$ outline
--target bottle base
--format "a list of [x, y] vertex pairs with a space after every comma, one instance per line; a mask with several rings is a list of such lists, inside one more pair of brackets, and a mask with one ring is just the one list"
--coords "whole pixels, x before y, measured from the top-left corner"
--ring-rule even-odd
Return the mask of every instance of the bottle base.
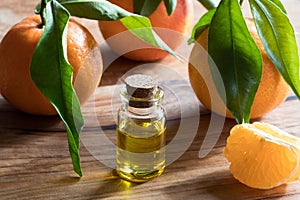
[[120, 178], [124, 179], [131, 182], [139, 183], [146, 182], [156, 177], [160, 176], [163, 172], [165, 168], [166, 167], [164, 167], [159, 170], [157, 170], [149, 172], [125, 172], [117, 169], [116, 171]]

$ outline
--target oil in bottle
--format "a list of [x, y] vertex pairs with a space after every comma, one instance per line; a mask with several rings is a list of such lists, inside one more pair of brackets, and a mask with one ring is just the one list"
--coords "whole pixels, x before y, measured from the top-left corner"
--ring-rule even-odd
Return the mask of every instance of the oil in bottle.
[[157, 82], [150, 76], [138, 74], [130, 76], [125, 79], [125, 86], [121, 92], [121, 97], [123, 104], [118, 112], [117, 135], [117, 165], [116, 170], [120, 177], [133, 182], [144, 182], [160, 175], [164, 171], [165, 165], [166, 125], [165, 112], [161, 105], [161, 103], [163, 96], [163, 91], [157, 86]]

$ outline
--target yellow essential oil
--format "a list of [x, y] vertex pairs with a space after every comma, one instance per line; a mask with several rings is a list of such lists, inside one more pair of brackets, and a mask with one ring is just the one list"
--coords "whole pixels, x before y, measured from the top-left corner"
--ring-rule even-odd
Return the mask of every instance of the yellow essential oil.
[[[116, 159], [117, 165], [116, 170], [120, 177], [133, 182], [144, 182], [160, 175], [164, 171], [165, 165], [165, 152], [166, 138], [165, 134], [166, 128], [166, 123], [164, 110], [160, 104], [163, 94], [162, 90], [159, 88], [155, 88], [158, 84], [152, 84], [153, 78], [145, 75], [134, 75], [125, 79], [126, 87], [121, 93], [121, 96], [124, 103], [118, 113], [117, 136], [117, 152]], [[145, 90], [145, 86], [141, 86], [141, 82], [146, 82], [147, 87]], [[134, 78], [134, 82], [132, 83], [130, 78]], [[129, 94], [128, 90], [131, 91]], [[149, 85], [149, 80], [151, 81]]]
[[160, 175], [164, 171], [165, 163], [165, 127], [162, 127], [160, 121], [147, 122], [141, 123], [137, 123], [133, 121], [130, 122], [126, 121], [122, 121], [119, 128], [117, 130], [117, 160], [118, 172], [120, 176], [126, 179], [137, 182], [142, 182]]

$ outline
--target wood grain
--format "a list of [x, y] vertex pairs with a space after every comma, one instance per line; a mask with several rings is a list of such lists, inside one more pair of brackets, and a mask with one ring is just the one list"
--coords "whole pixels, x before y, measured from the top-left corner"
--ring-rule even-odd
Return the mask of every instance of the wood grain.
[[[110, 145], [93, 147], [93, 142], [88, 144], [88, 149], [93, 148], [92, 154], [82, 143], [80, 151], [84, 176], [80, 179], [73, 173], [68, 151], [66, 134], [63, 125], [57, 117], [36, 117], [27, 115], [17, 111], [0, 98], [0, 117], [0, 199], [91, 199], [180, 199], [184, 198], [193, 199], [250, 199], [265, 198], [269, 199], [276, 198], [296, 199], [300, 196], [299, 183], [295, 182], [269, 190], [259, 190], [248, 188], [234, 179], [228, 169], [228, 163], [222, 153], [230, 129], [236, 122], [227, 118], [221, 136], [212, 150], [205, 158], [200, 159], [198, 154], [207, 130], [211, 115], [208, 111], [200, 107], [200, 114], [201, 118], [198, 131], [191, 145], [178, 160], [168, 166], [162, 176], [143, 184], [133, 184], [119, 179], [111, 168], [104, 165], [96, 159], [98, 152], [102, 155], [109, 151]], [[82, 134], [91, 134], [95, 140], [99, 139], [98, 134], [99, 126], [107, 137], [113, 142], [115, 137], [114, 120], [111, 114], [113, 98], [112, 93], [114, 86], [104, 86], [98, 88], [95, 94], [95, 101], [91, 100], [84, 108], [84, 113], [86, 125]], [[292, 97], [274, 111], [259, 120], [272, 123], [298, 136], [300, 116], [293, 115], [295, 109], [300, 109], [300, 103]], [[168, 118], [168, 142], [174, 137], [180, 124], [180, 117], [177, 112], [171, 112]], [[90, 123], [95, 112], [100, 124]], [[177, 81], [177, 87], [172, 86], [179, 89], [186, 80]], [[174, 106], [166, 106], [167, 112], [172, 110]], [[194, 116], [187, 116], [192, 121]], [[171, 102], [167, 105], [177, 104], [175, 102]], [[108, 158], [113, 156], [107, 153]]]
[[[179, 63], [170, 57], [162, 61], [145, 66], [146, 63], [139, 63], [120, 58], [115, 59], [112, 51], [104, 44], [95, 22], [81, 20], [93, 33], [103, 48], [101, 49], [107, 64], [101, 83], [94, 96], [83, 108], [85, 122], [80, 151], [82, 167], [84, 174], [82, 178], [78, 178], [73, 171], [68, 149], [66, 132], [63, 124], [58, 117], [44, 117], [27, 115], [16, 110], [0, 96], [0, 199], [115, 199], [300, 199], [300, 189], [298, 181], [269, 190], [259, 190], [250, 188], [235, 180], [228, 169], [229, 164], [223, 155], [222, 151], [226, 143], [230, 128], [236, 124], [234, 120], [226, 119], [220, 135], [214, 147], [206, 157], [199, 159], [199, 152], [207, 133], [208, 127], [213, 122], [211, 113], [194, 100], [193, 94], [188, 84], [186, 63]], [[166, 91], [165, 105], [168, 115], [168, 144], [176, 137], [180, 126], [184, 125], [192, 127], [199, 121], [199, 125], [190, 145], [176, 161], [167, 166], [166, 171], [159, 177], [143, 184], [134, 184], [119, 179], [112, 168], [103, 164], [103, 160], [107, 161], [112, 160], [114, 147], [110, 144], [98, 146], [99, 135], [105, 136], [113, 145], [115, 141], [115, 111], [120, 103], [116, 88], [120, 78], [125, 75], [136, 72], [136, 70], [142, 70], [146, 73], [156, 76]], [[300, 102], [292, 95], [276, 110], [255, 121], [262, 121], [271, 123], [295, 135], [300, 137], [300, 115], [296, 113], [300, 108]], [[2, 0], [0, 6], [0, 38], [2, 38], [10, 26], [24, 17], [31, 14], [37, 1], [31, 0], [24, 1], [10, 0]], [[295, 24], [296, 29], [300, 26], [300, 21], [297, 9], [300, 5], [299, 1], [293, 0], [287, 0], [283, 2], [288, 5], [288, 12]], [[196, 16], [200, 16], [203, 12], [203, 8], [195, 1]], [[184, 129], [189, 137], [182, 137], [178, 140], [184, 142], [191, 137], [189, 129]], [[187, 56], [191, 47], [184, 47]], [[112, 56], [114, 58], [112, 63], [108, 62]], [[184, 110], [184, 116], [180, 115]]]

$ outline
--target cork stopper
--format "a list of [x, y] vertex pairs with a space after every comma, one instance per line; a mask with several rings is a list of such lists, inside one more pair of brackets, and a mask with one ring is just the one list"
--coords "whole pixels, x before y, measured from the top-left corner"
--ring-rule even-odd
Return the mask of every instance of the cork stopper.
[[152, 106], [153, 104], [150, 100], [150, 98], [154, 96], [154, 94], [157, 90], [158, 82], [150, 76], [148, 75], [139, 74], [135, 74], [127, 77], [124, 82], [125, 82], [126, 86], [127, 93], [133, 98], [129, 101], [129, 105], [134, 107], [141, 108], [147, 108]]
[[130, 96], [137, 98], [149, 98], [154, 95], [153, 94], [154, 90], [157, 88], [158, 82], [150, 76], [146, 75], [139, 74], [135, 74], [135, 75], [128, 76], [125, 80], [125, 81], [127, 92]]

